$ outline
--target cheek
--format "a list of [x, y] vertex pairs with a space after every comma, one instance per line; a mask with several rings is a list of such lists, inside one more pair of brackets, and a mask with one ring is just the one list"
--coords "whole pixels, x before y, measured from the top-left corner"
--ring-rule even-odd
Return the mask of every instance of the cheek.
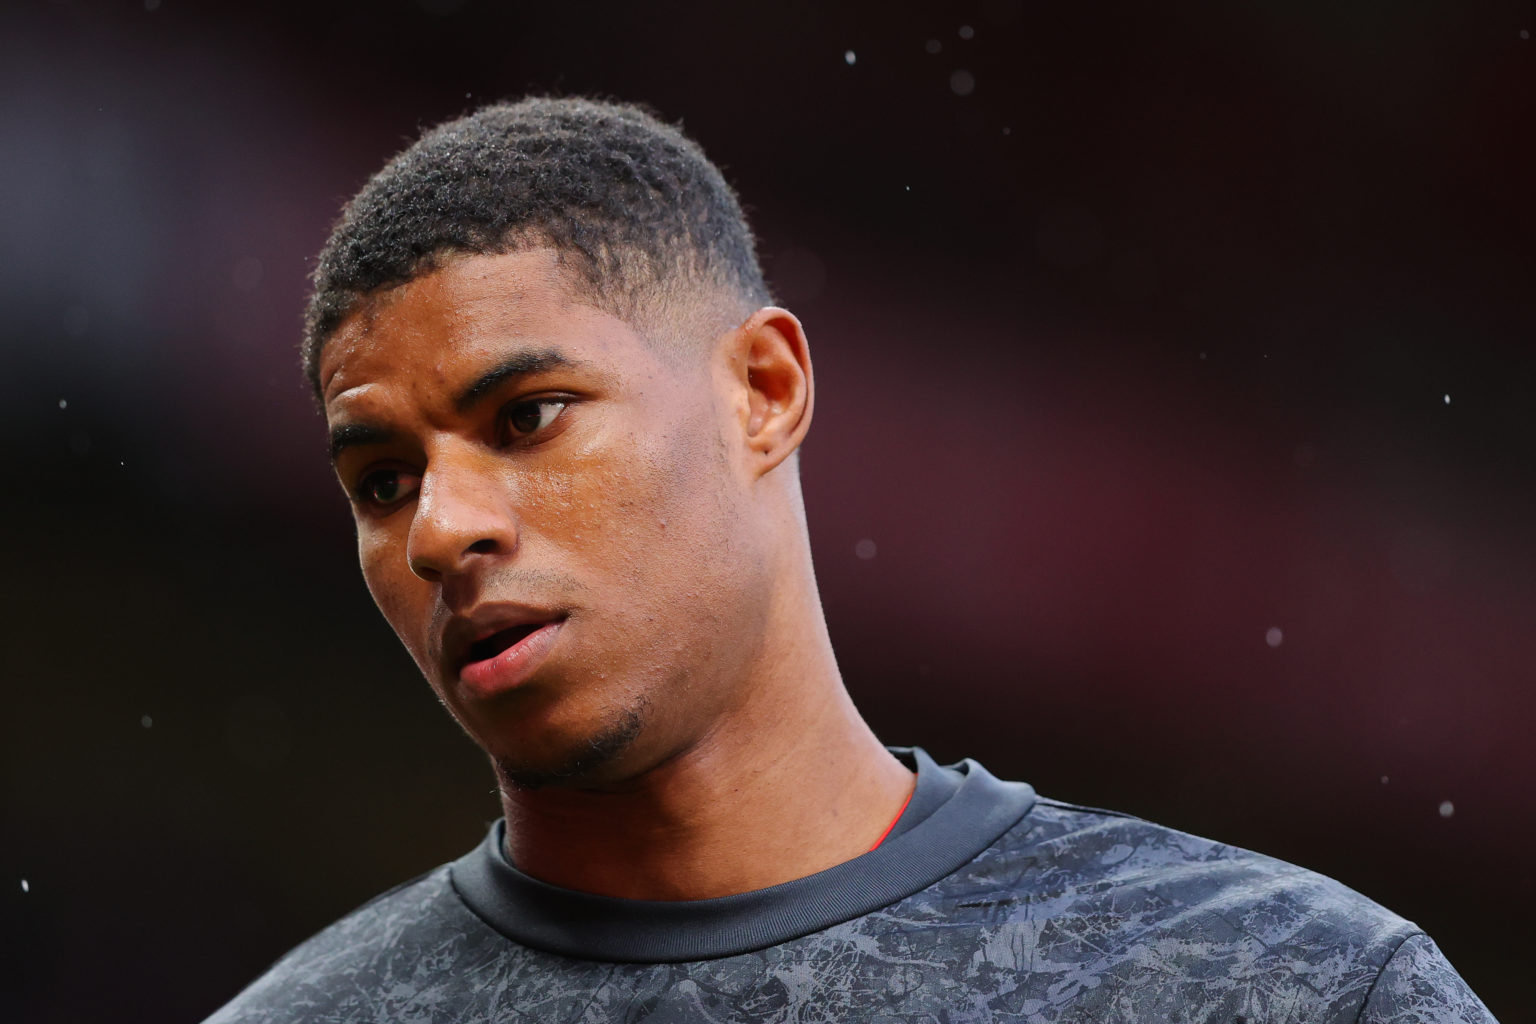
[[677, 632], [718, 620], [738, 599], [739, 569], [752, 548], [750, 529], [718, 431], [707, 412], [676, 424], [668, 433], [640, 431], [602, 453], [568, 464], [537, 486], [537, 510], [529, 508], [530, 521], [560, 549], [560, 557], [586, 581], [612, 590], [601, 604], [606, 614], [621, 617], [636, 628], [662, 617], [670, 622], [667, 631], [680, 642], [698, 644], [699, 636], [684, 638]]
[[424, 582], [411, 572], [401, 552], [402, 548], [388, 532], [374, 528], [361, 528], [358, 537], [359, 562], [367, 586], [378, 608], [410, 652], [420, 660], [422, 653], [417, 635], [420, 631], [421, 597]]

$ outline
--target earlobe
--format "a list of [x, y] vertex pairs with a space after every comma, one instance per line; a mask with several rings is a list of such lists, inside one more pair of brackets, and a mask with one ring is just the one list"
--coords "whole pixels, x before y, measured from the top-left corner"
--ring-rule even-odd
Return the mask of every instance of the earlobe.
[[757, 311], [737, 329], [735, 341], [738, 381], [746, 398], [744, 430], [748, 450], [756, 456], [754, 468], [760, 476], [778, 466], [797, 449], [809, 428], [814, 394], [812, 370], [806, 339], [801, 324], [794, 315], [779, 307], [766, 307]]

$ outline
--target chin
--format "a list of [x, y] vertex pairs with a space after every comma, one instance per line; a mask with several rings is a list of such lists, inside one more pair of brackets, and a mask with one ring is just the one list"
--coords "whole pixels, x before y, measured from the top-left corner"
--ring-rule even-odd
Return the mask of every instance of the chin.
[[612, 767], [630, 751], [643, 729], [645, 717], [641, 708], [628, 708], [583, 741], [563, 749], [523, 753], [493, 754], [492, 761], [502, 786], [524, 791], [556, 786], [571, 786], [604, 781]]

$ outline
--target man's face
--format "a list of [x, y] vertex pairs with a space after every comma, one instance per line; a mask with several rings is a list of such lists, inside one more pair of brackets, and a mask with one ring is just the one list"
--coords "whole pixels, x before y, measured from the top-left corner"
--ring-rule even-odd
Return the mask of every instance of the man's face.
[[762, 547], [754, 530], [729, 378], [704, 341], [694, 354], [663, 354], [623, 321], [572, 299], [549, 249], [462, 258], [370, 301], [339, 328], [321, 355], [320, 374], [338, 476], [353, 501], [362, 571], [376, 602], [450, 712], [514, 782], [613, 781], [638, 772], [694, 744], [733, 702], [732, 682], [750, 661], [768, 601]]

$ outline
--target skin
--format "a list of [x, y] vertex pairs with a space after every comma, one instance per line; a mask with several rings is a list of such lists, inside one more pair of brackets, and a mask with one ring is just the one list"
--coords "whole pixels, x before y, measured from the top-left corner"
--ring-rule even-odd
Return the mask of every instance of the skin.
[[[371, 299], [340, 326], [321, 354], [320, 377], [328, 426], [346, 442], [335, 455], [337, 474], [353, 501], [361, 565], [371, 593], [444, 705], [498, 768], [511, 860], [525, 873], [563, 887], [618, 897], [668, 900], [719, 897], [803, 877], [867, 852], [912, 792], [913, 775], [885, 750], [853, 707], [838, 672], [815, 583], [794, 455], [810, 424], [814, 383], [805, 335], [794, 315], [772, 306], [746, 316], [700, 299], [715, 326], [686, 344], [655, 345], [625, 321], [577, 300], [551, 249], [530, 249], [504, 255], [463, 257]], [[477, 690], [446, 654], [467, 627], [508, 608], [560, 623], [544, 656], [515, 687]], [[460, 402], [470, 384], [517, 357], [539, 366]]]

